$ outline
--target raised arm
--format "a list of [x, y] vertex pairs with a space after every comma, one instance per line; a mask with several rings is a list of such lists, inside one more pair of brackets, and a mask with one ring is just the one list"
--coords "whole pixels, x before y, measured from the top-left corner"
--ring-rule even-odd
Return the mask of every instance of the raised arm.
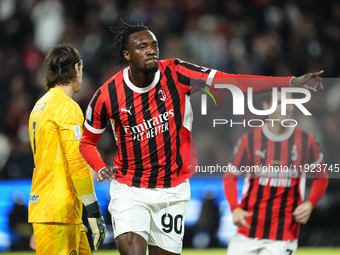
[[289, 77], [260, 76], [254, 75], [240, 75], [224, 73], [219, 71], [212, 70], [210, 77], [215, 77], [207, 80], [207, 84], [215, 88], [219, 91], [224, 92], [230, 92], [229, 90], [219, 89], [219, 84], [226, 84], [233, 85], [239, 88], [243, 93], [247, 93], [247, 89], [250, 87], [253, 88], [253, 93], [261, 93], [270, 91], [274, 87], [299, 87], [307, 89], [316, 92], [318, 87], [323, 88], [322, 81], [319, 76], [324, 72], [322, 71], [312, 73], [308, 73], [298, 77], [291, 76]]

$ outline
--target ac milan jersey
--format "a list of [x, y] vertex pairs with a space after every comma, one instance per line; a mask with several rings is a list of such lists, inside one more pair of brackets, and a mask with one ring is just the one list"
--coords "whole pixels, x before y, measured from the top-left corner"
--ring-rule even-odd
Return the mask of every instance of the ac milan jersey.
[[[248, 85], [254, 87], [254, 92], [268, 90], [272, 87], [289, 86], [290, 77], [265, 77], [227, 74], [176, 59], [159, 60], [159, 69], [155, 74], [154, 80], [149, 86], [142, 88], [137, 87], [129, 80], [129, 67], [124, 69], [110, 79], [96, 92], [87, 109], [84, 132], [80, 146], [82, 155], [89, 165], [98, 172], [102, 168], [106, 166], [94, 148], [86, 149], [92, 146], [96, 139], [90, 137], [104, 132], [107, 122], [111, 122], [118, 147], [117, 153], [114, 159], [114, 164], [120, 168], [114, 177], [117, 181], [134, 187], [151, 188], [174, 187], [190, 177], [190, 170], [194, 168], [197, 159], [191, 136], [191, 130], [192, 114], [189, 99], [190, 93], [196, 90], [199, 86], [212, 85], [213, 78], [231, 78], [245, 92]], [[265, 78], [262, 82], [237, 79], [250, 77]]]
[[[239, 227], [238, 232], [246, 236], [253, 238], [279, 240], [293, 240], [298, 238], [300, 224], [295, 221], [292, 213], [298, 205], [302, 203], [304, 197], [305, 181], [303, 166], [306, 164], [323, 164], [323, 156], [313, 135], [302, 131], [299, 127], [291, 127], [288, 132], [282, 135], [273, 135], [269, 130], [267, 124], [262, 127], [256, 128], [253, 132], [243, 135], [239, 140], [235, 149], [235, 153], [232, 163], [239, 171], [249, 166], [259, 166], [258, 171], [252, 171], [246, 175], [242, 197], [241, 207], [248, 212], [253, 212], [253, 216], [248, 218], [247, 221], [251, 228]], [[270, 166], [278, 171], [268, 171]]]

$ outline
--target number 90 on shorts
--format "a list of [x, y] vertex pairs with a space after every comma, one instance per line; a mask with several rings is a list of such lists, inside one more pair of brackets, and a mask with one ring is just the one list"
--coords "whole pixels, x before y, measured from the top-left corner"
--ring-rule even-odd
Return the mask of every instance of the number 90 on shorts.
[[168, 188], [158, 188], [148, 189], [131, 187], [113, 180], [110, 189], [111, 199], [108, 210], [111, 214], [114, 233], [115, 238], [121, 234], [128, 232], [133, 232], [142, 236], [149, 245], [157, 246], [165, 250], [175, 253], [181, 253], [182, 249], [182, 242], [184, 234], [184, 221], [190, 198], [190, 185], [188, 179], [176, 187]]

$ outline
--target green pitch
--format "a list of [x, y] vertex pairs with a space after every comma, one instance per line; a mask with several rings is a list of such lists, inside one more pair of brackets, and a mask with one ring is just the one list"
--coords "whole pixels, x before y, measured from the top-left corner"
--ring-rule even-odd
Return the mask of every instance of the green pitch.
[[[339, 255], [340, 253], [340, 248], [298, 248], [296, 255]], [[192, 249], [184, 249], [182, 253], [182, 255], [207, 255], [205, 254], [214, 255], [226, 255], [226, 249], [222, 248], [223, 249], [210, 249], [206, 250], [206, 249], [202, 250]], [[119, 253], [115, 250], [106, 250], [104, 251], [99, 251], [92, 253], [95, 255], [119, 255]], [[0, 251], [0, 255], [33, 255], [36, 253], [32, 252], [7, 252], [1, 253]]]

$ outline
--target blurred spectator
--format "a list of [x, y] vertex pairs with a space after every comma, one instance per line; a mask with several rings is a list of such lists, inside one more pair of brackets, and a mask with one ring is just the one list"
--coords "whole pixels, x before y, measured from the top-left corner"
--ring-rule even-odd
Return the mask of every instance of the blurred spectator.
[[217, 247], [219, 243], [217, 236], [217, 232], [219, 228], [220, 217], [219, 216], [219, 207], [215, 204], [214, 200], [215, 194], [209, 193], [205, 195], [202, 206], [200, 216], [197, 223], [193, 228], [194, 233], [192, 241], [192, 247], [202, 249], [212, 247]]
[[31, 11], [31, 18], [34, 24], [34, 38], [35, 44], [44, 54], [48, 52], [48, 50], [59, 43], [63, 34], [65, 28], [64, 26], [65, 20], [63, 15], [64, 9], [64, 5], [58, 0], [38, 0], [35, 5]]
[[10, 141], [7, 136], [2, 133], [0, 133], [0, 179], [2, 179], [4, 175], [4, 167], [6, 164], [8, 160], [10, 153]]
[[33, 231], [32, 224], [27, 222], [28, 216], [28, 208], [24, 205], [25, 195], [19, 191], [15, 191], [13, 197], [15, 203], [10, 213], [9, 218], [9, 224], [11, 236], [11, 251], [26, 250], [30, 250], [30, 241]]

